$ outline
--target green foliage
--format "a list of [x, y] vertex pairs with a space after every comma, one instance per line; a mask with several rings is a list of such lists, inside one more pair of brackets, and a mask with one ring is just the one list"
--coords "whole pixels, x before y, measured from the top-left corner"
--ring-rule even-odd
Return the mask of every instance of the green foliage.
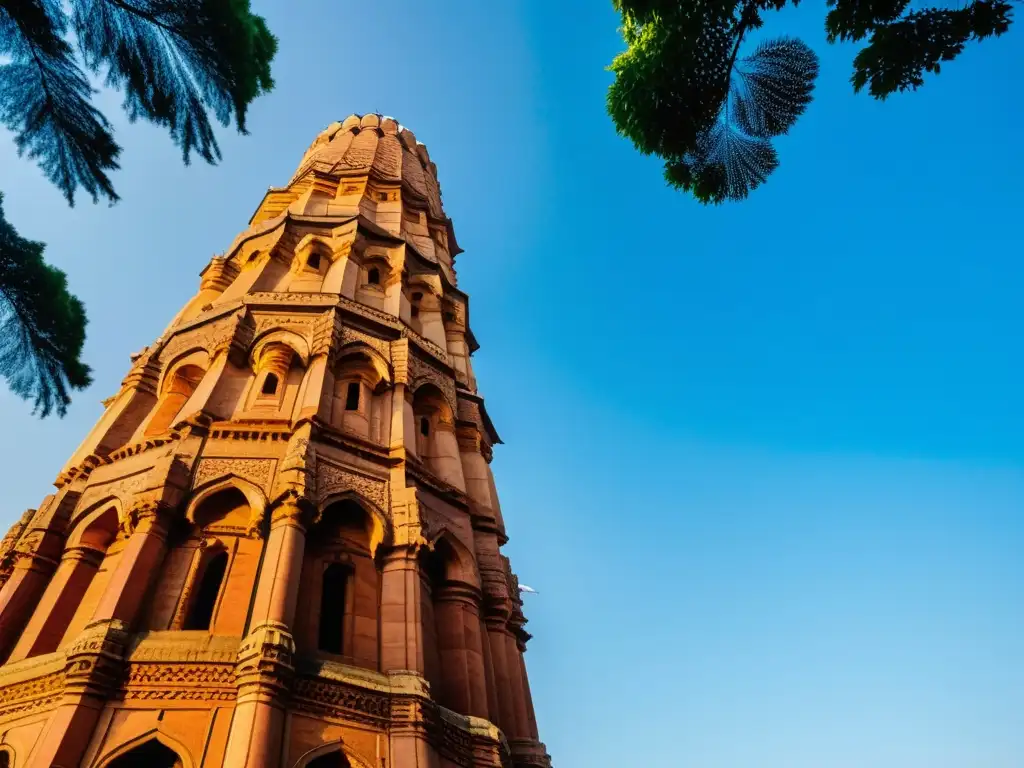
[[[46, 177], [62, 191], [71, 206], [79, 188], [96, 200], [102, 196], [113, 204], [118, 198], [108, 174], [118, 167], [119, 148], [106, 118], [89, 102], [93, 94], [86, 71], [103, 77], [107, 86], [123, 91], [125, 111], [132, 120], [142, 118], [167, 128], [187, 164], [193, 151], [211, 164], [221, 158], [211, 119], [245, 132], [246, 109], [255, 98], [273, 87], [270, 68], [277, 44], [262, 18], [251, 13], [249, 0], [0, 0], [0, 60], [8, 60], [0, 66], [0, 123], [13, 132], [18, 153], [38, 162]], [[42, 245], [21, 239], [0, 216], [0, 373], [18, 395], [35, 398], [37, 411], [45, 416], [55, 408], [62, 416], [68, 404], [69, 390], [87, 386], [90, 374], [79, 358], [84, 339], [85, 317], [81, 304], [68, 294], [64, 274], [42, 262]], [[77, 39], [80, 62], [68, 38]]]
[[[659, 155], [665, 162], [665, 178], [670, 185], [688, 191], [704, 204], [744, 199], [765, 180], [780, 162], [770, 139], [787, 133], [810, 103], [818, 71], [817, 56], [801, 41], [783, 38], [762, 44], [746, 59], [738, 55], [746, 33], [763, 25], [762, 12], [784, 8], [787, 0], [611, 0], [623, 19], [621, 31], [628, 48], [609, 65], [616, 78], [608, 92], [608, 111], [620, 134], [630, 139], [641, 153]], [[923, 9], [908, 12], [909, 0], [828, 0], [826, 26], [829, 42], [868, 40], [854, 60], [853, 86], [878, 98], [922, 86], [925, 72], [939, 73], [941, 64], [955, 59], [969, 42], [1003, 34], [1010, 27], [1012, 6], [1008, 0], [977, 0], [957, 10]]]
[[118, 148], [107, 121], [88, 103], [92, 90], [65, 37], [70, 31], [76, 37], [84, 65], [90, 71], [105, 76], [105, 84], [124, 92], [124, 108], [131, 119], [143, 118], [167, 128], [187, 163], [193, 150], [211, 164], [221, 157], [210, 118], [245, 132], [246, 109], [255, 97], [274, 87], [269, 68], [277, 46], [263, 19], [252, 14], [247, 0], [45, 0], [0, 0], [0, 53], [12, 57], [12, 63], [0, 67], [0, 121], [14, 132], [19, 151], [36, 160], [73, 205], [75, 190], [80, 187], [96, 200], [100, 194], [112, 202], [118, 199], [106, 172], [117, 168]]
[[818, 71], [817, 57], [800, 40], [782, 39], [763, 43], [748, 58], [737, 57], [745, 33], [762, 25], [761, 11], [781, 5], [770, 2], [743, 3], [738, 0], [703, 0], [696, 2], [645, 0], [618, 0], [617, 5], [623, 16], [623, 34], [629, 47], [609, 67], [617, 76], [608, 93], [608, 109], [620, 133], [630, 138], [641, 152], [664, 158], [667, 183], [691, 193], [701, 202], [712, 203], [742, 199], [763, 182], [778, 165], [778, 157], [770, 139], [786, 133], [809, 103]]
[[54, 409], [63, 416], [70, 401], [70, 389], [85, 389], [91, 382], [89, 368], [79, 360], [85, 337], [86, 316], [82, 303], [68, 292], [65, 273], [46, 264], [43, 259], [44, 244], [23, 239], [5, 219], [0, 195], [0, 376], [6, 379], [12, 391], [23, 398], [33, 398], [36, 412], [45, 417]]

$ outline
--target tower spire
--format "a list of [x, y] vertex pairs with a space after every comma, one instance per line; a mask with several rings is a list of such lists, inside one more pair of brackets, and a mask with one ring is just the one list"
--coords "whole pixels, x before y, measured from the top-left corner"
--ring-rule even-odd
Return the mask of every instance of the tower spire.
[[22, 765], [273, 766], [548, 766], [551, 762], [539, 741], [523, 656], [528, 638], [518, 582], [501, 550], [507, 538], [490, 466], [497, 437], [472, 370], [469, 298], [456, 284], [454, 229], [443, 208], [436, 170], [424, 145], [394, 119], [376, 113], [348, 116], [319, 133], [286, 186], [268, 189], [245, 230], [202, 270], [198, 290], [154, 343], [136, 355], [118, 393], [58, 477], [56, 493], [25, 514], [0, 545], [0, 716], [6, 730], [1, 750]]

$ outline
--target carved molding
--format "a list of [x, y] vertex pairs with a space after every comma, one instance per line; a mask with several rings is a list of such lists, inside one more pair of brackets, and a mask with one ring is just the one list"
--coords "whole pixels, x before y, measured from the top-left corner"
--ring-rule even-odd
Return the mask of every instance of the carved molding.
[[296, 681], [292, 691], [292, 699], [298, 708], [311, 713], [344, 720], [353, 720], [374, 726], [381, 726], [389, 720], [391, 706], [388, 696], [374, 693], [344, 683], [300, 676]]
[[126, 681], [120, 697], [127, 700], [234, 700], [236, 696], [234, 663], [204, 663], [179, 664], [157, 663], [131, 663], [129, 667]]
[[453, 378], [414, 356], [410, 356], [409, 365], [409, 376], [411, 383], [410, 389], [414, 392], [422, 383], [431, 383], [438, 387], [446, 399], [453, 414], [458, 413], [458, 404], [456, 394], [455, 382]]
[[264, 492], [268, 491], [276, 463], [274, 459], [234, 458], [202, 458], [199, 463], [195, 476], [193, 487], [199, 487], [211, 481], [233, 475], [248, 481], [261, 488]]
[[65, 673], [60, 671], [0, 688], [0, 717], [5, 718], [15, 714], [21, 714], [55, 705], [61, 698], [65, 682]]
[[388, 480], [364, 474], [318, 458], [316, 465], [317, 485], [317, 497], [321, 500], [341, 491], [351, 490], [356, 492], [375, 504], [382, 510], [389, 511], [389, 506]]

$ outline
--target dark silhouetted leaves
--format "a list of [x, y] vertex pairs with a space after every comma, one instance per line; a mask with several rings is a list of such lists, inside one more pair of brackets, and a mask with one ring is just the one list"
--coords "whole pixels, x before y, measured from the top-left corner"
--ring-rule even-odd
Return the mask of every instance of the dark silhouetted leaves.
[[8, 12], [7, 3], [0, 7], [0, 49], [13, 60], [0, 67], [0, 121], [15, 134], [15, 142], [19, 152], [38, 162], [48, 179], [61, 189], [69, 203], [73, 204], [75, 190], [80, 186], [95, 200], [102, 195], [114, 202], [117, 198], [107, 172], [118, 167], [116, 160], [120, 150], [113, 138], [107, 121], [90, 103], [92, 91], [84, 75], [74, 60], [71, 47], [59, 36], [63, 29], [63, 19], [58, 8], [48, 7], [38, 0], [28, 0], [22, 3], [10, 3], [14, 12]]
[[851, 40], [856, 41], [863, 38], [879, 25], [894, 21], [901, 16], [909, 4], [909, 0], [829, 0], [828, 5], [833, 9], [826, 15], [826, 30], [830, 42]]
[[[263, 19], [250, 12], [249, 0], [0, 0], [0, 107], [0, 123], [12, 130], [18, 151], [36, 161], [72, 205], [77, 189], [113, 202], [118, 199], [107, 173], [117, 168], [119, 151], [107, 120], [90, 103], [93, 92], [68, 37], [76, 37], [85, 66], [125, 93], [124, 107], [131, 120], [140, 117], [166, 127], [188, 163], [192, 151], [212, 163], [220, 156], [210, 117], [244, 132], [247, 107], [258, 95], [274, 87], [269, 68], [277, 46]], [[42, 245], [22, 239], [0, 215], [0, 374], [21, 397], [33, 397], [40, 414], [66, 410], [70, 390], [88, 385], [88, 368], [78, 360], [84, 338], [85, 316], [80, 303], [68, 294], [64, 274], [42, 262]]]
[[0, 376], [6, 379], [12, 391], [23, 398], [33, 398], [36, 412], [46, 417], [54, 408], [60, 416], [64, 414], [70, 401], [70, 389], [84, 389], [91, 382], [89, 368], [79, 360], [85, 337], [86, 316], [81, 302], [68, 292], [64, 273], [46, 264], [43, 259], [44, 244], [23, 239], [4, 218], [0, 194]]
[[608, 110], [621, 134], [631, 139], [640, 152], [657, 155], [665, 160], [665, 177], [670, 185], [689, 191], [705, 204], [745, 198], [778, 166], [778, 156], [769, 140], [787, 132], [809, 103], [818, 71], [817, 56], [799, 40], [783, 39], [763, 43], [746, 59], [737, 56], [745, 32], [761, 25], [761, 9], [781, 7], [784, 1], [741, 4], [738, 0], [711, 2], [668, 2], [652, 0], [621, 0], [616, 4], [623, 16], [623, 34], [629, 48], [610, 65], [616, 77], [608, 93]]
[[869, 93], [876, 98], [883, 98], [897, 91], [914, 90], [923, 85], [925, 72], [939, 73], [941, 63], [951, 61], [962, 52], [967, 42], [1004, 34], [1010, 26], [1012, 6], [1001, 0], [979, 0], [957, 11], [933, 9], [912, 12], [903, 19], [874, 28], [869, 44], [855, 57], [852, 83], [858, 92], [867, 84]]
[[[802, 41], [784, 38], [761, 44], [751, 57], [737, 57], [747, 33], [762, 26], [762, 12], [784, 8], [788, 0], [611, 0], [622, 18], [621, 32], [628, 48], [614, 59], [609, 68], [616, 76], [608, 91], [607, 107], [618, 131], [645, 154], [654, 154], [665, 160], [665, 178], [670, 185], [691, 192], [700, 202], [711, 203], [742, 199], [762, 183], [780, 162], [770, 140], [787, 132], [809, 105], [818, 73], [817, 57]], [[826, 27], [829, 42], [870, 40], [855, 58], [852, 81], [857, 92], [865, 87], [877, 98], [921, 86], [925, 72], [939, 73], [941, 63], [953, 60], [970, 41], [1004, 34], [1012, 21], [1009, 0], [978, 0], [958, 10], [920, 9], [908, 13], [909, 0], [829, 0]]]

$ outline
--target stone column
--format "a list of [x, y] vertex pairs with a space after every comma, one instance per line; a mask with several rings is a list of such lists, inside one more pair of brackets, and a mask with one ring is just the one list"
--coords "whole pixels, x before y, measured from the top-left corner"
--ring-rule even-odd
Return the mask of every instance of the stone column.
[[29, 768], [71, 768], [78, 765], [91, 738], [100, 714], [109, 698], [118, 685], [124, 666], [130, 636], [124, 623], [115, 620], [95, 623], [89, 626], [68, 649], [65, 670], [65, 683], [61, 702], [49, 717], [37, 742], [25, 764]]
[[445, 688], [444, 696], [448, 707], [460, 713], [485, 718], [489, 717], [487, 679], [484, 661], [483, 641], [481, 636], [479, 611], [480, 593], [473, 587], [462, 584], [448, 584], [437, 588], [435, 596], [435, 612], [438, 617], [437, 627], [446, 634], [437, 638]]
[[13, 663], [38, 654], [56, 650], [83, 596], [104, 558], [105, 552], [88, 547], [80, 546], [66, 549], [44, 593], [8, 660]]
[[13, 568], [10, 575], [0, 591], [0, 660], [5, 659], [31, 615], [34, 607], [40, 603], [49, 581], [59, 564], [57, 560], [43, 555], [38, 552], [19, 548], [13, 555], [14, 561]]
[[290, 629], [294, 619], [305, 541], [304, 513], [296, 499], [288, 498], [275, 508], [255, 596], [250, 629], [239, 650], [236, 671], [238, 693], [223, 765], [241, 768], [260, 768], [277, 764], [283, 735], [284, 721], [283, 697], [291, 681], [295, 646]]
[[515, 701], [507, 656], [508, 647], [506, 621], [507, 617], [497, 613], [491, 613], [486, 618], [487, 636], [497, 695], [498, 710], [496, 719], [498, 725], [508, 738], [517, 732]]
[[416, 547], [397, 547], [384, 554], [381, 578], [381, 604], [380, 611], [381, 657], [382, 671], [387, 673], [409, 671], [423, 675], [425, 670], [423, 632], [420, 603], [422, 596], [422, 586]]
[[92, 618], [93, 622], [114, 619], [123, 622], [130, 627], [134, 622], [142, 604], [161, 569], [167, 545], [167, 525], [163, 518], [161, 505], [156, 502], [141, 502], [131, 509], [122, 526], [130, 533], [128, 539], [110, 579], [107, 589], [97, 606]]

